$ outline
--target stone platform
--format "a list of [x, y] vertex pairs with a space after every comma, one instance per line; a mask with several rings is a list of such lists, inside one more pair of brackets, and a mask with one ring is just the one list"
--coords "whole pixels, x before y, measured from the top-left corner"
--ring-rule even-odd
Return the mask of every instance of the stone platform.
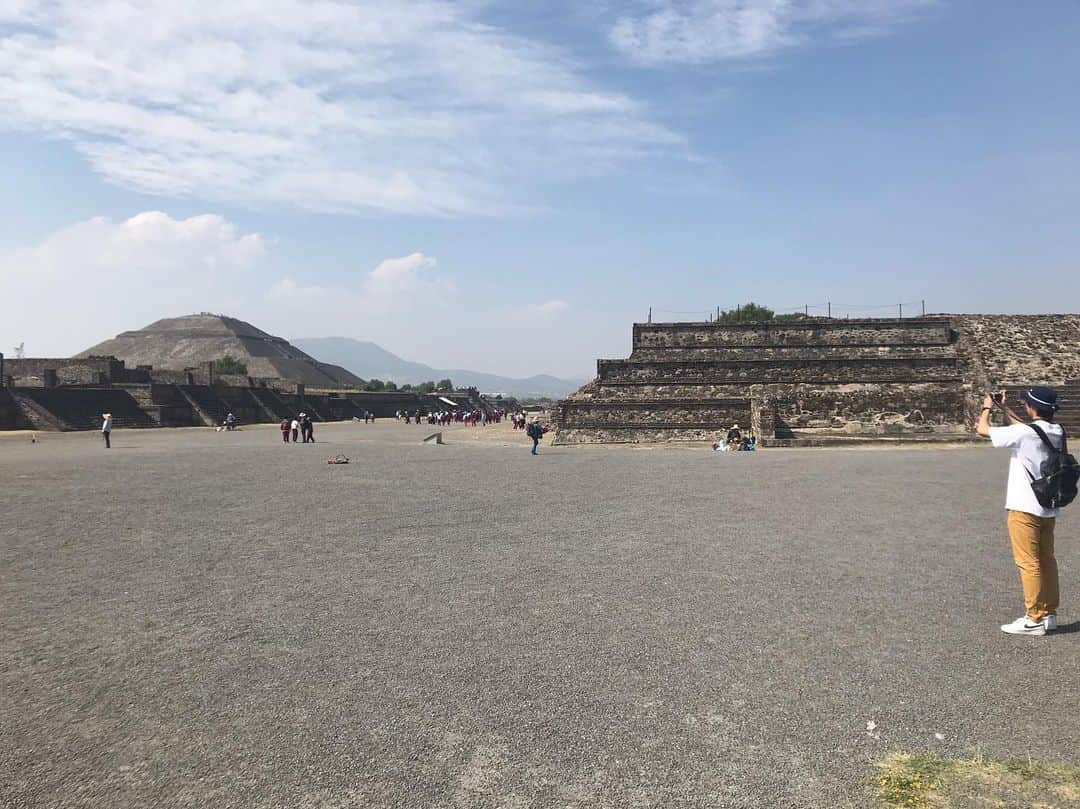
[[635, 323], [632, 354], [624, 359], [599, 359], [596, 379], [556, 407], [557, 444], [713, 440], [719, 432], [736, 423], [755, 432], [763, 445], [817, 445], [821, 443], [902, 439], [954, 442], [969, 437], [981, 392], [996, 386], [1019, 387], [1041, 382], [1060, 385], [1080, 376], [1080, 316], [948, 316], [902, 319], [807, 319], [736, 324], [700, 323]]

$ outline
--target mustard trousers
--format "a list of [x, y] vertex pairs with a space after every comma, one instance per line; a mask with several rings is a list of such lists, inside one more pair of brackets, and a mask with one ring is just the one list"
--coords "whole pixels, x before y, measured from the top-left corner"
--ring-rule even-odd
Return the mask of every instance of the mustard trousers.
[[1036, 622], [1051, 614], [1056, 614], [1059, 604], [1059, 590], [1058, 569], [1054, 551], [1054, 535], [1055, 519], [1041, 517], [1010, 509], [1007, 513], [1007, 522], [1015, 564], [1020, 571], [1027, 617]]

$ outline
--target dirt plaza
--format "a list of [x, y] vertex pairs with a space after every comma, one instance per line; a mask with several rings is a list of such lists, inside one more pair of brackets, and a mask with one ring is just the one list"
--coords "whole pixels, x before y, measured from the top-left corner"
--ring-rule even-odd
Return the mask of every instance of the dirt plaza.
[[[1004, 525], [1005, 454], [989, 449], [779, 450], [721, 455], [698, 448], [546, 447], [531, 458], [525, 438], [504, 428], [448, 429], [442, 446], [420, 445], [429, 428], [387, 423], [316, 425], [316, 444], [283, 446], [274, 427], [224, 433], [195, 429], [117, 431], [107, 452], [94, 432], [0, 437], [0, 806], [31, 807], [873, 807], [875, 763], [894, 751], [1066, 761], [1080, 748], [1080, 505], [1064, 511], [1056, 533], [1063, 597], [1059, 631], [1042, 639], [1005, 636], [997, 628], [1024, 610]], [[342, 452], [349, 465], [325, 463]]]

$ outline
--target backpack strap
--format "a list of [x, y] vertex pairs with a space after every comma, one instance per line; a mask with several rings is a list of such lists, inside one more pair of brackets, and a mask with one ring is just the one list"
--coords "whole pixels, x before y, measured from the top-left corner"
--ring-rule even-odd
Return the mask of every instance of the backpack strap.
[[1033, 423], [1026, 425], [1033, 429], [1050, 450], [1053, 453], [1063, 452], [1067, 451], [1067, 448], [1064, 428], [1062, 428], [1062, 446], [1060, 449], [1054, 446], [1042, 429]]

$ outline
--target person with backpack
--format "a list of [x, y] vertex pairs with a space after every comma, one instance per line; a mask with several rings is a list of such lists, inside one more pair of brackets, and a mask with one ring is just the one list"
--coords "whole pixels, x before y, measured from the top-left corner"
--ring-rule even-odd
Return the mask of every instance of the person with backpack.
[[[1020, 572], [1026, 610], [1024, 615], [1012, 622], [1001, 626], [1002, 631], [1010, 634], [1040, 636], [1056, 629], [1059, 600], [1058, 568], [1054, 552], [1054, 529], [1059, 510], [1076, 496], [1077, 463], [1067, 452], [1066, 436], [1062, 427], [1052, 421], [1058, 408], [1056, 390], [1036, 385], [1020, 395], [1029, 422], [1024, 421], [1005, 405], [1005, 390], [994, 396], [986, 394], [976, 428], [976, 433], [990, 439], [994, 447], [1011, 448], [1006, 498], [1007, 524], [1015, 563]], [[996, 405], [1004, 410], [1008, 424], [1002, 427], [990, 426], [990, 415]]]
[[531, 454], [538, 455], [537, 449], [539, 441], [542, 437], [545, 431], [538, 419], [534, 419], [528, 422], [526, 429], [526, 434], [532, 441], [532, 445]]

